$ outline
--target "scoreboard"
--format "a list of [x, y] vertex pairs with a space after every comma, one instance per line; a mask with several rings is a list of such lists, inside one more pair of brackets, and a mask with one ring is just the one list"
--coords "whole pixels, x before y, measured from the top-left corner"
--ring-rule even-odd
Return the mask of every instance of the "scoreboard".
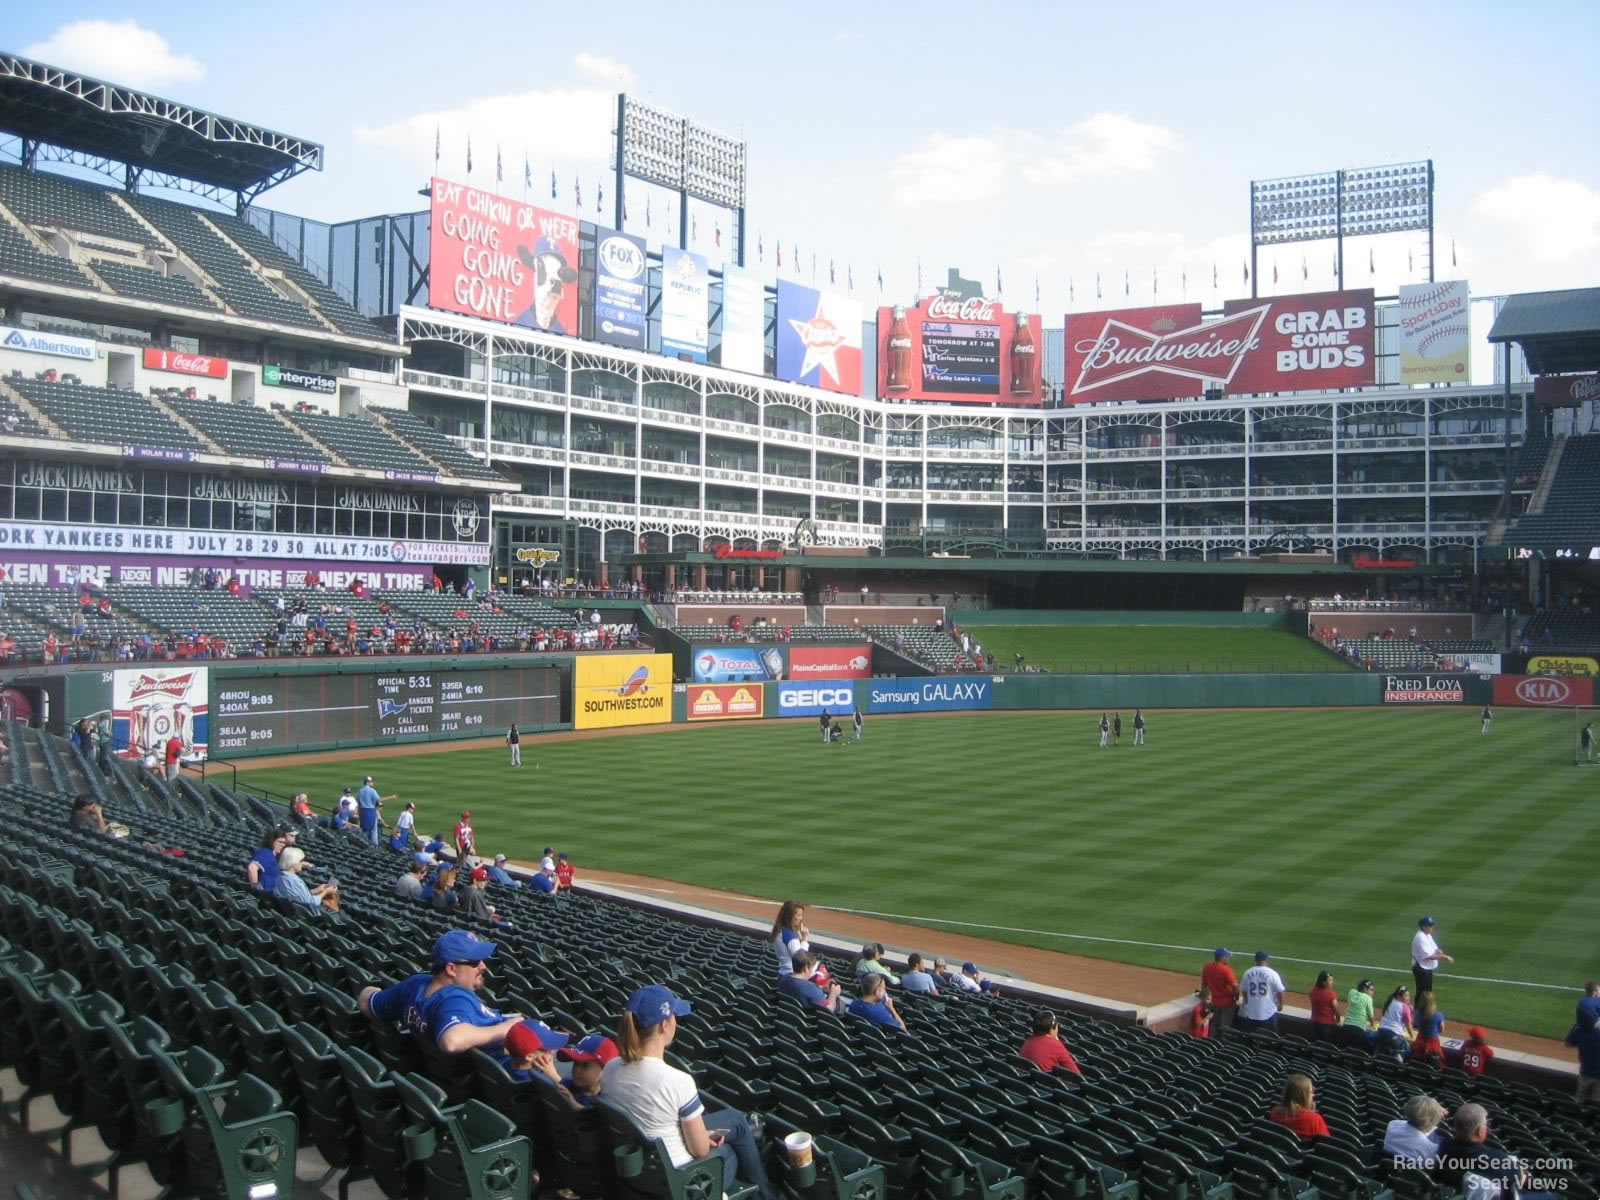
[[301, 673], [278, 675], [211, 677], [212, 750], [215, 755], [293, 751], [297, 747], [367, 740], [470, 736], [502, 730], [513, 723], [530, 728], [570, 723], [570, 666], [531, 665], [503, 668], [390, 671], [378, 673]]

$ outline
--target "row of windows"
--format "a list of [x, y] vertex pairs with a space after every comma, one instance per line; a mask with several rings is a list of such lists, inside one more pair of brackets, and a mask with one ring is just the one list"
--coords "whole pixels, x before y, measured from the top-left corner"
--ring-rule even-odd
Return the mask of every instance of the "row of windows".
[[143, 527], [266, 532], [424, 540], [458, 541], [451, 519], [438, 514], [400, 513], [319, 506], [199, 500], [182, 497], [124, 495], [0, 485], [0, 519]]

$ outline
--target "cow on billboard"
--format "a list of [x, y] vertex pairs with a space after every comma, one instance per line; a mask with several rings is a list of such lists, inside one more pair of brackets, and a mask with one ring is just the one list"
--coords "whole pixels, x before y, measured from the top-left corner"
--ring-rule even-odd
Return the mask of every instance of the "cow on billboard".
[[578, 222], [573, 218], [472, 187], [435, 177], [432, 182], [430, 213], [429, 306], [447, 311], [510, 323], [562, 335], [576, 332], [578, 322], [577, 253]]
[[1371, 288], [1339, 292], [1226, 301], [1222, 319], [1203, 321], [1197, 304], [1068, 315], [1066, 320], [1067, 400], [1071, 402], [1180, 399], [1199, 396], [1210, 386], [1235, 394], [1330, 389], [1370, 385], [1376, 381], [1374, 294]]
[[860, 395], [862, 382], [862, 308], [854, 299], [780, 280], [777, 287], [776, 342], [776, 378], [852, 395]]

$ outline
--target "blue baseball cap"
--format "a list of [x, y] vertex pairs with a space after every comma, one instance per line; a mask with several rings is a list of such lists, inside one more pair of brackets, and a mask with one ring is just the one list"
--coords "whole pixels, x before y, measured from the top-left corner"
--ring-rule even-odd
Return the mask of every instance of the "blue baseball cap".
[[570, 1035], [553, 1030], [541, 1021], [529, 1019], [521, 1022], [508, 1031], [504, 1040], [504, 1049], [512, 1059], [521, 1060], [538, 1050], [558, 1050], [568, 1043]]
[[559, 1051], [557, 1055], [558, 1059], [569, 1062], [595, 1062], [603, 1064], [619, 1056], [619, 1049], [610, 1038], [597, 1034], [591, 1034]]
[[1231, 957], [1232, 951], [1225, 947], [1219, 947], [1214, 952], [1214, 958], [1219, 959]]
[[659, 1024], [668, 1017], [686, 1016], [692, 1011], [689, 1003], [676, 996], [670, 989], [660, 985], [650, 985], [638, 989], [628, 998], [627, 1011], [632, 1014], [637, 1023], [648, 1026]]
[[1424, 916], [1419, 919], [1419, 925], [1429, 927], [1435, 926], [1436, 922], [1434, 918], [1430, 916]]
[[978, 968], [976, 964], [970, 961], [962, 963], [962, 972], [968, 974], [974, 974], [978, 973]]
[[1253, 957], [1257, 963], [1267, 961], [1270, 957], [1269, 953], [1264, 950], [1258, 950]]
[[481, 961], [492, 957], [497, 949], [497, 944], [480, 938], [470, 931], [450, 930], [437, 939], [433, 948], [433, 961], [436, 966], [443, 966], [452, 963]]

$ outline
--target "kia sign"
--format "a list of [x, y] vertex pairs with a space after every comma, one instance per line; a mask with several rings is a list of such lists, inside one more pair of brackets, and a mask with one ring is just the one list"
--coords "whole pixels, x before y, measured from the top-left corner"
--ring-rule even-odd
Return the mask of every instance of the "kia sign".
[[1493, 701], [1496, 705], [1548, 707], [1582, 707], [1595, 705], [1594, 679], [1586, 676], [1532, 676], [1500, 675], [1494, 679]]
[[778, 717], [815, 717], [825, 712], [835, 716], [843, 716], [852, 712], [855, 706], [854, 687], [848, 683], [807, 683], [786, 682], [777, 684]]
[[576, 334], [578, 311], [578, 222], [574, 218], [435, 176], [431, 184], [428, 305], [445, 311], [515, 324], [555, 334]]
[[827, 680], [865, 678], [871, 675], [871, 649], [863, 646], [849, 647], [829, 647], [791, 646], [788, 651], [789, 659], [788, 678], [799, 681], [810, 679]]
[[691, 678], [694, 683], [715, 682], [758, 682], [783, 679], [785, 663], [783, 652], [776, 647], [730, 646], [717, 645], [713, 646], [694, 646], [691, 650]]
[[691, 721], [760, 718], [764, 715], [764, 688], [758, 684], [724, 684], [720, 685], [692, 686], [688, 689], [687, 719]]
[[1388, 704], [1419, 704], [1466, 703], [1465, 676], [1459, 675], [1416, 674], [1412, 675], [1384, 675], [1383, 703]]
[[596, 262], [593, 302], [594, 336], [597, 341], [632, 349], [647, 349], [646, 286], [647, 260], [644, 242], [637, 237], [611, 229], [597, 228], [595, 232]]
[[929, 679], [902, 679], [872, 683], [868, 691], [868, 711], [875, 713], [891, 713], [988, 709], [992, 707], [993, 683], [991, 677], [944, 677]]
[[143, 366], [147, 369], [211, 378], [226, 378], [229, 368], [229, 359], [198, 355], [153, 347], [146, 347], [143, 352]]
[[1369, 385], [1376, 380], [1374, 294], [1370, 288], [1348, 291], [1226, 302], [1222, 319], [1203, 321], [1198, 303], [1067, 316], [1066, 324], [1067, 402], [1173, 399], [1198, 396], [1210, 386], [1235, 394], [1328, 389]]

